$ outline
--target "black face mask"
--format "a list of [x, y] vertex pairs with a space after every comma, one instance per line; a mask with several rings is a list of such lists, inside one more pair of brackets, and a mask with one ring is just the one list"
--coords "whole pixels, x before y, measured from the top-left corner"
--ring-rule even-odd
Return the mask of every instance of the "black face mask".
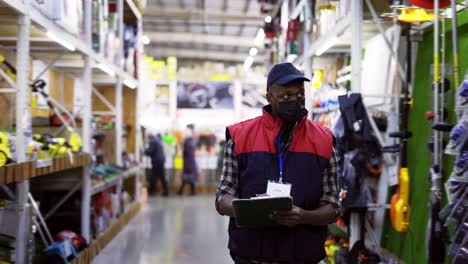
[[307, 110], [306, 110], [304, 105], [301, 101], [297, 100], [292, 101], [282, 102], [278, 103], [278, 115], [283, 121], [290, 122], [300, 121], [301, 119], [307, 115]]

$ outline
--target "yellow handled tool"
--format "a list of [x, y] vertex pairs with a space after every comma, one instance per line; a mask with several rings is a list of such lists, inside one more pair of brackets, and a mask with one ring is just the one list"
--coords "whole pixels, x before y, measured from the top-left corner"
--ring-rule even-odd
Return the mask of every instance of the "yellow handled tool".
[[401, 232], [408, 232], [409, 230], [410, 213], [409, 198], [409, 177], [408, 168], [400, 168], [399, 173], [399, 184], [397, 193], [392, 196], [391, 203], [391, 219], [392, 225], [396, 231]]

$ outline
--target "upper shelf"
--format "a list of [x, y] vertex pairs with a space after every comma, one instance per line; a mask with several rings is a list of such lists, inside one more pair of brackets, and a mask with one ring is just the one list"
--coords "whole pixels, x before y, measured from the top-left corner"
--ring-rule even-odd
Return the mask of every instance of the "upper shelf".
[[[47, 38], [45, 33], [48, 32], [64, 42], [72, 44], [75, 50], [69, 52], [77, 52], [91, 57], [95, 68], [100, 70], [104, 73], [110, 74], [108, 68], [112, 74], [135, 84], [138, 84], [137, 80], [130, 74], [114, 64], [100, 54], [96, 52], [81, 39], [69, 32], [52, 20], [47, 17], [34, 7], [30, 5], [29, 12], [31, 22], [36, 27], [41, 29], [33, 31], [39, 36], [31, 38], [31, 47], [44, 47], [44, 41], [40, 41]], [[26, 14], [26, 6], [22, 1], [16, 0], [0, 0], [0, 4], [2, 2], [13, 9], [14, 12], [18, 14]], [[126, 2], [132, 10], [136, 17], [141, 16], [141, 14], [132, 0], [126, 0]], [[16, 37], [6, 37], [7, 40], [16, 41]], [[74, 65], [78, 67], [82, 68], [84, 65], [82, 62]], [[98, 65], [104, 65], [104, 70], [103, 67], [95, 67]]]
[[304, 50], [304, 54], [296, 58], [293, 62], [300, 65], [304, 63], [304, 58], [308, 58], [316, 56], [320, 56], [321, 54], [325, 53], [330, 50], [332, 50], [338, 46], [342, 49], [345, 43], [340, 38], [344, 33], [351, 25], [351, 15], [349, 14], [343, 18], [339, 21], [336, 24], [330, 31], [314, 40], [311, 40], [311, 44], [308, 50]]
[[120, 173], [119, 175], [112, 179], [108, 181], [104, 182], [92, 187], [91, 192], [92, 196], [93, 195], [118, 184], [119, 181], [124, 180], [128, 178], [137, 174], [140, 169], [139, 167], [134, 167]]
[[73, 159], [71, 159], [67, 156], [54, 158], [53, 159], [43, 160], [30, 161], [21, 163], [15, 163], [6, 165], [0, 168], [0, 186], [6, 184], [28, 180], [32, 178], [42, 176], [75, 168], [86, 166], [92, 162], [90, 155], [85, 153], [73, 154]]
[[332, 30], [327, 33], [327, 34], [320, 37], [316, 40], [312, 42], [312, 44], [308, 50], [303, 54], [307, 57], [309, 57], [321, 54], [338, 43], [337, 39], [340, 37], [351, 24], [351, 15], [349, 14], [341, 20], [334, 26]]
[[[316, 57], [326, 53], [346, 53], [350, 52], [353, 40], [351, 29], [350, 29], [352, 21], [350, 13], [336, 23], [330, 31], [314, 40], [312, 40], [309, 49], [305, 50], [304, 54], [294, 59], [293, 63], [300, 65], [304, 64], [304, 58]], [[362, 34], [361, 39], [365, 45], [367, 41], [372, 39], [380, 33], [376, 24], [371, 22], [364, 22], [362, 26]], [[385, 31], [393, 25], [387, 23], [382, 23], [381, 25]]]

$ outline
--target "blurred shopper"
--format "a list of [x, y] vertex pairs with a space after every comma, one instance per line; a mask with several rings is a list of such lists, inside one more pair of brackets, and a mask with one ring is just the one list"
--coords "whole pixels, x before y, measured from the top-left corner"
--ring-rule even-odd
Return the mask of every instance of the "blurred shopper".
[[195, 189], [195, 185], [198, 179], [199, 175], [199, 169], [196, 160], [195, 156], [196, 146], [194, 130], [194, 124], [189, 124], [186, 128], [186, 133], [183, 145], [183, 164], [182, 183], [178, 193], [180, 195], [182, 195], [185, 185], [188, 184], [191, 189], [191, 195], [196, 195]]
[[175, 170], [174, 169], [174, 161], [176, 154], [177, 143], [177, 139], [175, 137], [171, 132], [168, 131], [167, 130], [162, 139], [164, 152], [166, 160], [165, 165], [167, 179], [169, 186], [173, 182]]
[[[305, 108], [304, 81], [310, 81], [290, 63], [282, 63], [274, 66], [268, 74], [266, 95], [269, 104], [263, 108], [263, 115], [228, 127], [226, 132], [227, 142], [224, 158], [223, 170], [216, 196], [216, 208], [219, 213], [230, 217], [228, 249], [236, 264], [249, 263], [297, 263], [307, 264], [318, 263], [326, 257], [324, 247], [328, 224], [335, 221], [341, 215], [341, 206], [336, 171], [336, 158], [333, 146], [333, 135], [329, 130], [307, 119], [307, 112]], [[262, 227], [242, 228], [237, 226], [232, 204], [234, 198], [250, 198], [260, 194], [265, 194], [269, 185], [278, 187], [284, 185], [289, 188], [284, 188], [293, 199], [293, 210], [286, 212], [272, 212], [272, 218], [280, 225], [271, 227]]]
[[160, 180], [163, 190], [162, 195], [168, 197], [168, 189], [167, 182], [165, 174], [165, 157], [161, 135], [159, 133], [158, 135], [150, 134], [148, 137], [148, 145], [145, 151], [145, 155], [149, 156], [151, 159], [151, 173], [148, 181], [149, 183], [149, 187], [148, 192], [150, 196], [155, 196], [156, 192], [157, 181]]

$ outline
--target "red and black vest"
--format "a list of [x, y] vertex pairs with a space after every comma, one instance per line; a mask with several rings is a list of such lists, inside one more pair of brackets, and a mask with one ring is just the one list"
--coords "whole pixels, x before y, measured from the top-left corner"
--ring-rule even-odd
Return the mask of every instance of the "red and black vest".
[[[301, 225], [291, 228], [282, 226], [253, 228], [237, 227], [235, 219], [231, 217], [229, 225], [229, 248], [232, 255], [244, 258], [267, 261], [278, 261], [290, 263], [302, 262], [307, 263], [317, 263], [325, 257], [324, 245], [326, 238], [327, 230], [326, 226], [317, 226]], [[232, 139], [234, 143], [234, 150], [238, 163], [239, 172], [238, 177], [239, 182], [240, 198], [249, 198], [266, 192], [268, 180], [278, 181], [279, 175], [279, 160], [275, 143], [282, 126], [282, 120], [273, 116], [264, 108], [262, 116], [230, 126], [227, 130], [227, 137]], [[305, 118], [293, 129], [292, 140], [284, 162], [283, 181], [292, 184], [291, 194], [294, 205], [306, 210], [312, 210], [317, 208], [322, 194], [322, 171], [330, 166], [329, 161], [331, 157], [333, 148], [333, 137], [329, 130]]]

